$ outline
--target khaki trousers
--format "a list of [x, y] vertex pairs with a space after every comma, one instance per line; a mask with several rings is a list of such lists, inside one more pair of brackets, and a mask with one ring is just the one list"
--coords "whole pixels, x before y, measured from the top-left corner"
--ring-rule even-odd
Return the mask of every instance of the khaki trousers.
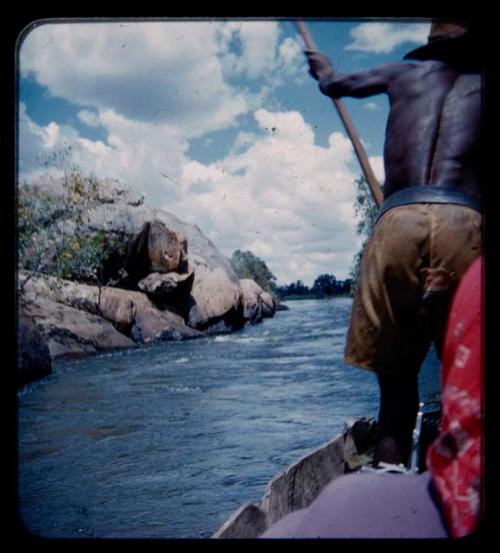
[[481, 215], [473, 209], [458, 205], [421, 203], [396, 207], [385, 213], [377, 223], [368, 242], [361, 261], [359, 281], [356, 289], [345, 351], [345, 360], [350, 364], [386, 375], [417, 374], [432, 342], [436, 345], [439, 354], [445, 330], [449, 304], [458, 282], [471, 263], [482, 252]]

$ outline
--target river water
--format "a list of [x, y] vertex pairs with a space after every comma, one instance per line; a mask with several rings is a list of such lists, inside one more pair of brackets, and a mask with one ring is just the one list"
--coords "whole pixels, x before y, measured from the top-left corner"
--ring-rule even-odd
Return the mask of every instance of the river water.
[[[352, 300], [346, 298], [289, 302], [289, 311], [278, 312], [275, 317], [232, 334], [179, 342], [169, 342], [73, 360], [55, 362], [51, 376], [22, 388], [18, 393], [19, 511], [26, 530], [41, 537], [152, 538], [204, 538], [210, 536], [242, 502], [259, 502], [270, 478], [343, 430], [346, 419], [364, 416], [377, 417], [378, 391], [374, 374], [347, 366], [341, 358]], [[421, 372], [421, 396], [433, 399], [439, 388], [439, 365], [431, 354]]]

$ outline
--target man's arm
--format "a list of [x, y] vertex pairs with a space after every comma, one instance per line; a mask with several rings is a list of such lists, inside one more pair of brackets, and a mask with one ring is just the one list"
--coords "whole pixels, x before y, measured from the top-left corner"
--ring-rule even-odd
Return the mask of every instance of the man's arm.
[[329, 58], [320, 53], [307, 51], [306, 55], [308, 59], [310, 68], [310, 73], [314, 78], [318, 80], [320, 89], [322, 93], [333, 98], [339, 98], [345, 96], [361, 98], [387, 92], [390, 82], [408, 65], [404, 62], [397, 62], [381, 65], [370, 70], [356, 73], [344, 74], [334, 70]]

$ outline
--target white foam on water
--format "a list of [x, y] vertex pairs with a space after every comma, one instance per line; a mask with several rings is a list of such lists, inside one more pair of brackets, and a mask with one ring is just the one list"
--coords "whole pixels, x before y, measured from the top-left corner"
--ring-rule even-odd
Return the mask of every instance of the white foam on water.
[[185, 394], [202, 392], [202, 388], [197, 386], [192, 387], [179, 385], [181, 386], [167, 386], [163, 389], [165, 389], [170, 392], [177, 393], [181, 393]]
[[214, 339], [215, 342], [228, 342], [241, 344], [262, 343], [267, 340], [263, 337], [238, 336], [234, 335], [226, 335], [216, 336]]

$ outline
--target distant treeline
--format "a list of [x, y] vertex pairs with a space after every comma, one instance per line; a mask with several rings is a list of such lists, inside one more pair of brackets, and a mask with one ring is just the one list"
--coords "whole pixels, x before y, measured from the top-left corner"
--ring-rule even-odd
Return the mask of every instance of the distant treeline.
[[295, 299], [318, 298], [316, 299], [345, 295], [350, 295], [352, 283], [351, 279], [341, 280], [337, 280], [335, 276], [330, 274], [322, 274], [317, 277], [312, 287], [305, 286], [300, 280], [288, 285], [280, 286], [276, 287], [276, 292], [279, 298], [284, 299]]
[[293, 283], [277, 287], [276, 278], [268, 268], [264, 261], [259, 258], [249, 251], [243, 251], [237, 250], [233, 254], [230, 260], [233, 268], [240, 278], [250, 278], [254, 280], [265, 290], [269, 292], [279, 299], [293, 299], [322, 298], [343, 295], [349, 295], [351, 291], [352, 279], [338, 280], [333, 274], [323, 274], [318, 276], [314, 282], [311, 288], [305, 285], [299, 280]]

